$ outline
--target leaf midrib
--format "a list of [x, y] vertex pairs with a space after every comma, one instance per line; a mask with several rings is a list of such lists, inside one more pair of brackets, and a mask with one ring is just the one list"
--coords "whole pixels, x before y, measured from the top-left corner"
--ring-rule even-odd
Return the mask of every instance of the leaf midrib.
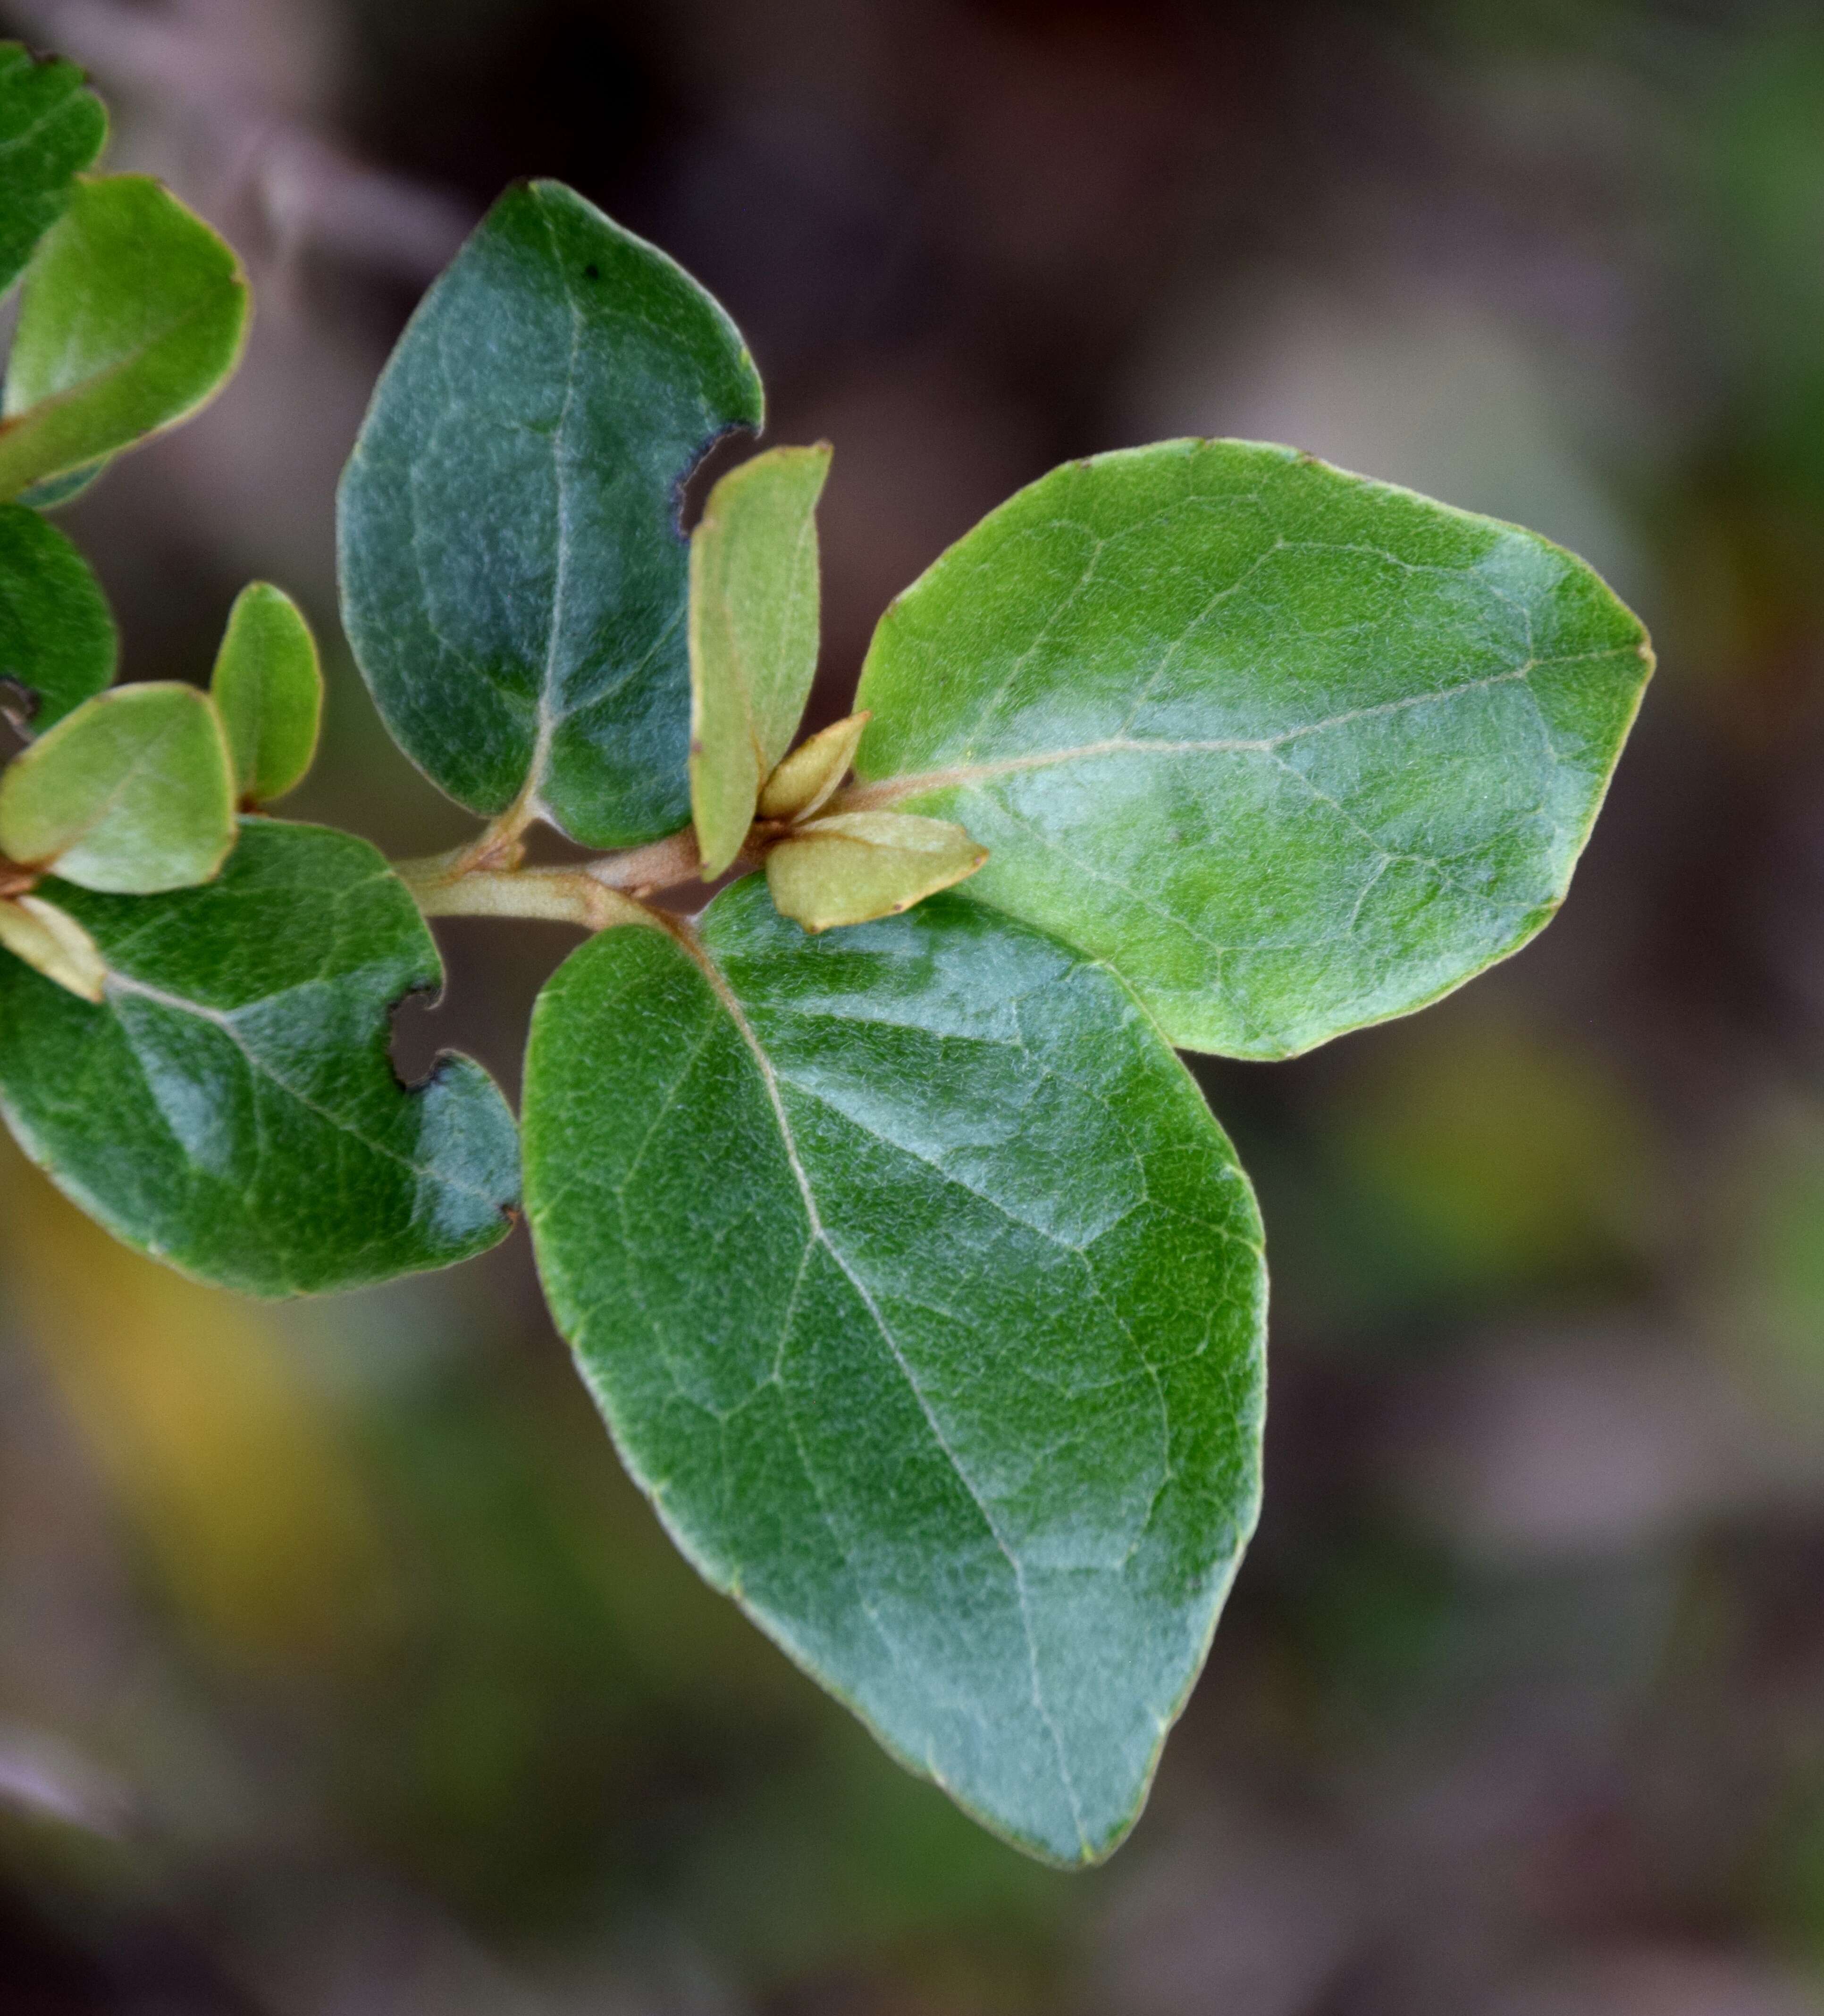
[[916, 773], [903, 773], [861, 785], [845, 795], [845, 810], [876, 809], [909, 797], [956, 787], [969, 787], [1002, 776], [1118, 754], [1166, 757], [1185, 754], [1274, 754], [1289, 743], [1367, 719], [1455, 700], [1467, 694], [1512, 683], [1524, 683], [1538, 664], [1560, 661], [1529, 659], [1523, 665], [1481, 679], [1350, 710], [1267, 736], [1169, 740], [1119, 735], [1090, 743]]
[[71, 829], [68, 836], [52, 852], [36, 860], [31, 865], [52, 869], [88, 841], [116, 809], [132, 786], [143, 776], [164, 746], [182, 725], [175, 719], [156, 731], [153, 736], [128, 763], [82, 823]]
[[79, 84], [54, 101], [27, 127], [0, 140], [0, 157], [25, 144], [45, 128], [65, 117], [78, 103], [85, 88]]
[[564, 395], [551, 440], [552, 464], [557, 495], [557, 548], [545, 661], [541, 671], [535, 743], [519, 796], [528, 807], [535, 805], [549, 768], [556, 734], [567, 714], [552, 704], [564, 629], [572, 545], [568, 524], [571, 501], [564, 440], [574, 405], [585, 319], [575, 296], [549, 209], [541, 200], [535, 207], [550, 243], [553, 266], [559, 279], [571, 320], [570, 351], [566, 362]]
[[[151, 351], [184, 329], [191, 322], [220, 306], [219, 301], [213, 297], [197, 301], [139, 342], [136, 347], [102, 370], [0, 419], [0, 463], [3, 460], [8, 440], [29, 439], [41, 423], [62, 412], [74, 401], [85, 398], [142, 362]], [[194, 401], [159, 422], [153, 431], [161, 431], [193, 412], [197, 401]], [[67, 472], [52, 468], [27, 477], [27, 485]], [[0, 469], [0, 483], [8, 480]], [[86, 465], [70, 464], [71, 470]]]
[[802, 1161], [775, 1067], [725, 975], [694, 931], [681, 924], [673, 934], [704, 977], [753, 1057], [774, 1115], [784, 1152], [801, 1196], [810, 1234], [806, 1249], [820, 1243], [846, 1279], [878, 1332], [896, 1367], [903, 1378], [934, 1441], [1012, 1572], [1027, 1648], [1033, 1705], [1052, 1742], [1059, 1777], [1084, 1860], [1093, 1860], [1094, 1850], [1083, 1823], [1081, 1802], [1071, 1773], [1061, 1732], [1044, 1701], [1023, 1565], [956, 1454], [871, 1292], [834, 1243], [822, 1219], [808, 1172]]

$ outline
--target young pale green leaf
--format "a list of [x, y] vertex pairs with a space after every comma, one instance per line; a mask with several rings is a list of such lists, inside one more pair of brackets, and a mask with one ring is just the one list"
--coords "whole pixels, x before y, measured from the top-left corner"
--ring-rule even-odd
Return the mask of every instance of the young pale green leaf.
[[1162, 1743], [1196, 1675], [1258, 1503], [1265, 1281], [1255, 1203], [1227, 1142], [1182, 1067], [1126, 989], [1103, 967], [958, 895], [853, 931], [813, 940], [777, 916], [757, 877], [726, 891], [705, 915], [700, 954], [661, 931], [613, 929], [571, 956], [535, 1011], [524, 1096], [528, 1212], [551, 1305], [630, 1468], [687, 1557], [907, 1763], [1008, 1839], [1059, 1863], [1098, 1859], [1118, 1844], [1140, 1808]]
[[107, 135], [107, 116], [100, 102], [85, 88], [81, 71], [67, 61], [36, 59], [18, 42], [0, 42], [0, 293], [12, 286], [41, 236], [59, 219], [68, 202], [74, 177], [98, 157]]
[[402, 1086], [389, 1062], [390, 1011], [406, 995], [441, 985], [435, 946], [407, 892], [366, 841], [320, 829], [251, 819], [221, 877], [207, 887], [157, 898], [120, 898], [45, 884], [98, 945], [109, 970], [104, 1002], [91, 1006], [13, 960], [0, 960], [0, 1103], [24, 1149], [71, 1197], [123, 1240], [199, 1277], [252, 1294], [273, 1296], [347, 1288], [466, 1258], [503, 1237], [518, 1196], [517, 1145], [513, 1118], [493, 1082], [472, 1061], [446, 1056], [421, 1085]]
[[812, 821], [773, 847], [766, 857], [766, 880], [779, 912], [812, 932], [866, 922], [900, 912], [976, 873], [987, 856], [964, 828], [950, 823], [889, 812], [837, 815]]
[[255, 582], [243, 589], [235, 600], [214, 666], [211, 690], [224, 722], [240, 798], [249, 805], [264, 805], [283, 797], [303, 780], [314, 758], [320, 725], [323, 682], [315, 643], [304, 616], [288, 596], [269, 583]]
[[716, 484], [692, 538], [689, 633], [692, 700], [690, 772], [693, 815], [705, 875], [718, 876], [735, 859], [755, 815], [761, 788], [789, 747], [809, 697], [818, 655], [820, 574], [815, 511], [829, 470], [830, 448], [775, 448], [732, 470]]
[[77, 470], [189, 416], [220, 387], [237, 362], [248, 317], [249, 293], [235, 255], [220, 238], [152, 178], [124, 175], [79, 181], [64, 214], [39, 243], [28, 267], [0, 413], [0, 497], [11, 497], [43, 480]]
[[0, 679], [14, 682], [30, 697], [29, 726], [39, 734], [110, 685], [116, 669], [118, 645], [115, 625], [99, 584], [71, 542], [32, 511], [18, 505], [0, 505]]
[[757, 806], [762, 817], [770, 820], [808, 818], [834, 794], [853, 765], [855, 752], [871, 717], [866, 711], [851, 715], [824, 729], [784, 758], [766, 779]]
[[86, 1000], [97, 1003], [103, 999], [106, 970], [105, 963], [92, 938], [74, 919], [53, 905], [30, 895], [0, 902], [0, 946], [59, 986]]
[[863, 802], [902, 805], [960, 819], [992, 852], [971, 894], [1110, 961], [1136, 988], [1176, 1044], [1242, 1057], [1278, 1057], [1429, 1002], [1527, 941], [1560, 904], [1652, 668], [1642, 626], [1584, 564], [1544, 539], [1270, 445], [1184, 441], [1108, 455], [1054, 471], [991, 514], [889, 609], [870, 651], [858, 697], [875, 715], [858, 754]]
[[762, 388], [739, 334], [717, 304], [671, 261], [557, 183], [514, 186], [498, 201], [419, 308], [380, 380], [341, 488], [339, 533], [345, 628], [394, 737], [435, 783], [471, 810], [492, 815], [524, 801], [586, 845], [625, 846], [665, 836], [689, 820], [688, 546], [676, 524], [679, 485], [710, 441], [730, 427], [760, 424]]
[[29, 747], [0, 776], [0, 854], [23, 866], [56, 872], [62, 880], [96, 891], [146, 895], [193, 886], [211, 880], [234, 844], [233, 790], [229, 754], [218, 716], [207, 697], [184, 683], [150, 682], [120, 687], [86, 702]]

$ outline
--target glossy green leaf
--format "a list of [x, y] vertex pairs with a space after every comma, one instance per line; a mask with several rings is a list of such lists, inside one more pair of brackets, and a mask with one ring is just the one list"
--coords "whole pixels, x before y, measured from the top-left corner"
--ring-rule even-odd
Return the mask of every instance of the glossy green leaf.
[[36, 58], [17, 42], [0, 42], [0, 293], [11, 286], [41, 237], [61, 216], [70, 199], [74, 176], [96, 160], [107, 137], [107, 117], [101, 103], [85, 87], [81, 71], [69, 62]]
[[85, 703], [33, 744], [0, 775], [0, 853], [23, 866], [55, 870], [62, 880], [96, 891], [146, 895], [193, 886], [211, 878], [234, 843], [233, 792], [229, 755], [218, 716], [206, 695], [181, 682], [151, 682], [122, 686]]
[[251, 819], [221, 877], [208, 887], [157, 898], [121, 898], [43, 885], [97, 943], [110, 970], [104, 1003], [92, 1007], [16, 961], [0, 959], [0, 1103], [23, 1147], [70, 1197], [124, 1241], [202, 1278], [262, 1296], [326, 1291], [447, 1264], [486, 1249], [505, 1235], [517, 1197], [515, 1126], [499, 1092], [478, 1064], [446, 1056], [421, 1085], [402, 1086], [389, 1063], [390, 1012], [404, 996], [441, 985], [436, 948], [407, 892], [366, 841], [320, 829]]
[[211, 691], [222, 715], [232, 757], [236, 789], [243, 801], [261, 805], [281, 798], [304, 779], [314, 758], [320, 724], [323, 683], [315, 640], [304, 616], [288, 596], [269, 583], [255, 582], [243, 589], [233, 604], [214, 669]]
[[35, 896], [28, 895], [0, 902], [0, 946], [48, 978], [86, 1001], [99, 1002], [103, 998], [106, 976], [105, 962], [90, 935], [65, 912]]
[[907, 916], [815, 939], [777, 916], [757, 877], [725, 891], [704, 918], [701, 964], [670, 934], [617, 928], [573, 953], [538, 1004], [528, 1053], [525, 1111], [527, 1208], [550, 1302], [629, 1467], [688, 1557], [906, 1762], [1006, 1838], [1061, 1863], [1099, 1859], [1132, 1824], [1164, 1737], [1198, 1671], [1257, 1506], [1264, 1277], [1252, 1192], [1195, 1086], [1128, 991], [1103, 967], [958, 895], [942, 895]]
[[234, 254], [218, 236], [152, 178], [124, 175], [79, 181], [63, 217], [41, 240], [28, 266], [0, 413], [0, 497], [10, 497], [47, 479], [74, 471], [190, 416], [220, 387], [237, 362], [249, 314], [249, 292]]
[[841, 814], [811, 821], [772, 848], [766, 859], [767, 883], [777, 909], [811, 932], [856, 924], [903, 911], [935, 892], [959, 883], [979, 869], [987, 855], [963, 828], [951, 823], [890, 812]]
[[29, 725], [41, 734], [83, 702], [106, 689], [114, 677], [119, 645], [115, 625], [99, 584], [78, 551], [60, 532], [21, 505], [0, 505], [0, 679], [13, 682], [31, 697]]
[[953, 548], [888, 610], [869, 653], [858, 698], [874, 713], [856, 765], [863, 779], [892, 780], [865, 797], [957, 819], [991, 854], [971, 894], [1108, 960], [1135, 986], [1175, 1043], [1241, 1057], [1278, 1057], [1425, 1004], [1527, 941], [1562, 902], [1653, 664], [1643, 628], [1586, 566], [1545, 540], [1272, 446], [1180, 441], [1065, 466], [1017, 495]]
[[829, 725], [788, 755], [766, 781], [759, 801], [759, 815], [766, 819], [802, 819], [815, 812], [837, 790], [853, 766], [856, 750], [871, 717], [863, 711]]
[[694, 821], [705, 877], [720, 875], [734, 860], [752, 823], [762, 787], [791, 745], [809, 697], [818, 656], [820, 574], [815, 512], [828, 473], [831, 450], [824, 445], [772, 449], [729, 472], [716, 484], [692, 538], [689, 632], [692, 700], [690, 774]]
[[689, 820], [688, 546], [676, 524], [680, 485], [708, 442], [728, 427], [760, 423], [762, 389], [738, 333], [716, 304], [672, 261], [560, 184], [517, 185], [501, 197], [420, 306], [382, 377], [341, 487], [340, 545], [345, 628], [384, 719], [405, 751], [449, 794], [476, 812], [495, 815], [524, 797], [579, 841], [600, 848], [631, 844], [674, 832]]

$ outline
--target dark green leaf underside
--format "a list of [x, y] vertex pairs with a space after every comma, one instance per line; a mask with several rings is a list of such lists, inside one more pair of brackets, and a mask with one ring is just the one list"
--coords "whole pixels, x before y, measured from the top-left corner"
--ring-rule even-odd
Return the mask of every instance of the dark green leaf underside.
[[105, 458], [78, 469], [29, 486], [20, 493], [16, 502], [39, 511], [55, 510], [72, 502], [88, 489], [106, 471], [110, 463]]
[[394, 736], [435, 783], [474, 812], [496, 815], [528, 791], [562, 829], [592, 846], [632, 844], [676, 830], [688, 819], [688, 548], [676, 524], [679, 487], [712, 437], [762, 418], [760, 384], [737, 331], [717, 305], [672, 261], [558, 184], [516, 186], [500, 199], [420, 307], [382, 378], [342, 484], [339, 531], [346, 628]]
[[1586, 566], [1537, 536], [1260, 444], [1177, 441], [1066, 466], [1020, 493], [953, 548], [887, 612], [870, 653], [857, 701], [875, 715], [857, 760], [863, 779], [924, 779], [896, 803], [961, 822], [991, 853], [971, 893], [1110, 961], [1138, 990], [1177, 1044], [1244, 1057], [1280, 1057], [1427, 1003], [1527, 941], [1563, 900], [1652, 664], [1642, 627]]
[[81, 72], [67, 61], [36, 59], [16, 42], [0, 42], [0, 293], [12, 286], [41, 235], [56, 221], [67, 203], [74, 177], [96, 159], [107, 136], [107, 119], [100, 102], [85, 87]]
[[609, 931], [572, 955], [539, 1004], [528, 1058], [525, 1114], [528, 1212], [550, 1301], [631, 1468], [691, 1559], [907, 1761], [997, 1831], [1047, 1858], [1072, 1863], [1105, 1855], [1132, 1824], [1166, 1730], [1195, 1676], [1257, 1503], [1264, 1281], [1254, 1201], [1227, 1143], [1178, 1062], [1118, 981], [1053, 940], [948, 895], [903, 916], [813, 940], [777, 916], [754, 877], [719, 897], [704, 920], [705, 971], [671, 936], [636, 928]]
[[111, 967], [106, 1001], [93, 1006], [0, 954], [0, 1103], [25, 1150], [78, 1202], [126, 1242], [204, 1279], [253, 1294], [279, 1295], [350, 1287], [470, 1257], [504, 1237], [518, 1194], [515, 1129], [499, 1089], [476, 1064], [446, 1057], [422, 1086], [402, 1088], [388, 1062], [389, 1011], [405, 995], [441, 985], [437, 952], [409, 895], [366, 841], [316, 828], [250, 819], [218, 881], [160, 898], [106, 897], [48, 881], [41, 891], [88, 930]]

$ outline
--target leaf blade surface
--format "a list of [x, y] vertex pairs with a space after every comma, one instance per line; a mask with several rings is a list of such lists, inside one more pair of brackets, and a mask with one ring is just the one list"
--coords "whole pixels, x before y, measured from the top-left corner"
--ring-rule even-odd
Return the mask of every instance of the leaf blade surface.
[[961, 826], [913, 815], [877, 812], [837, 815], [811, 820], [774, 846], [766, 856], [766, 871], [769, 890], [779, 911], [812, 932], [863, 923], [907, 909], [936, 891], [954, 885], [979, 871], [986, 853]]
[[818, 657], [820, 577], [815, 510], [829, 470], [829, 448], [770, 449], [729, 472], [716, 484], [691, 540], [690, 641], [692, 689], [690, 776], [693, 816], [705, 877], [719, 876], [733, 862], [753, 820], [761, 789], [789, 747], [807, 701]]
[[1053, 472], [989, 516], [889, 609], [871, 648], [857, 700], [874, 714], [857, 758], [866, 799], [955, 819], [991, 851], [972, 894], [1110, 960], [1181, 1046], [1245, 1057], [1281, 1057], [1432, 1000], [1527, 941], [1561, 902], [1651, 669], [1645, 631], [1588, 567], [1541, 538], [1259, 443], [1180, 441], [1101, 456]]
[[114, 679], [119, 653], [117, 628], [99, 581], [75, 548], [62, 533], [25, 506], [0, 504], [0, 677], [16, 682], [37, 700], [29, 722], [34, 733], [42, 733], [82, 703], [106, 690]]
[[242, 590], [233, 604], [212, 675], [211, 692], [221, 712], [234, 764], [236, 784], [241, 797], [262, 805], [284, 796], [303, 780], [314, 758], [320, 728], [323, 682], [315, 639], [301, 611], [288, 596], [269, 583], [254, 582]]
[[801, 819], [812, 816], [834, 793], [853, 765], [854, 753], [870, 718], [864, 713], [851, 715], [824, 727], [789, 754], [766, 780], [757, 807], [762, 818]]
[[107, 136], [106, 113], [74, 65], [59, 59], [38, 59], [17, 42], [0, 42], [0, 294], [11, 287], [41, 236], [55, 223], [68, 202], [74, 177], [98, 157]]
[[182, 682], [142, 682], [114, 689], [84, 703], [0, 772], [0, 851], [22, 866], [56, 871], [61, 879], [92, 890], [132, 895], [157, 895], [211, 880], [235, 842], [231, 763], [218, 715], [205, 694]]
[[61, 987], [90, 1002], [99, 1002], [104, 996], [106, 967], [92, 940], [81, 927], [54, 905], [30, 895], [0, 902], [0, 945]]
[[92, 938], [109, 968], [105, 1001], [90, 1006], [10, 957], [0, 960], [0, 1103], [26, 1152], [77, 1202], [124, 1241], [208, 1281], [269, 1297], [351, 1287], [470, 1257], [504, 1237], [518, 1196], [514, 1121], [493, 1082], [471, 1060], [446, 1057], [422, 1086], [402, 1087], [388, 1060], [389, 1011], [405, 996], [442, 984], [437, 951], [408, 894], [367, 842], [326, 830], [253, 819], [214, 884], [164, 897], [122, 898], [46, 883], [43, 890]]
[[524, 796], [585, 844], [612, 848], [662, 837], [689, 820], [688, 547], [676, 524], [677, 488], [716, 435], [762, 419], [760, 384], [739, 335], [719, 306], [672, 261], [560, 184], [541, 182], [512, 188], [495, 205], [419, 308], [382, 376], [341, 487], [339, 535], [345, 628], [394, 738], [440, 789], [477, 813], [496, 815]]
[[78, 182], [62, 218], [41, 241], [28, 267], [0, 412], [0, 498], [75, 471], [189, 416], [218, 391], [238, 362], [249, 317], [250, 292], [233, 252], [214, 232], [150, 176], [102, 176]]
[[1062, 1863], [1099, 1859], [1132, 1824], [1167, 1727], [1195, 1676], [1257, 1503], [1264, 1279], [1252, 1192], [1195, 1087], [1124, 987], [1067, 948], [953, 895], [891, 920], [813, 940], [777, 917], [755, 877], [719, 897], [705, 919], [705, 971], [668, 935], [618, 929], [574, 953], [540, 1000], [528, 1058], [527, 1204], [549, 1297], [629, 1463], [688, 1557], [907, 1762], [1018, 1845]]

